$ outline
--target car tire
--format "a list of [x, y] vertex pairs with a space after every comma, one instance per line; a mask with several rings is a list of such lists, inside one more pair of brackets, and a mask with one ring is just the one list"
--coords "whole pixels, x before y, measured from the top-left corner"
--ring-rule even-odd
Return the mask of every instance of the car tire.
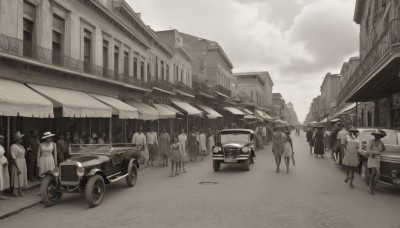
[[128, 187], [132, 187], [136, 184], [137, 178], [137, 168], [135, 164], [133, 163], [132, 162], [131, 166], [128, 171], [128, 176], [126, 176], [126, 182]]
[[361, 176], [362, 178], [366, 184], [367, 185], [369, 186], [370, 181], [370, 177], [369, 170], [367, 166], [367, 161], [363, 161], [361, 167]]
[[220, 170], [221, 162], [216, 160], [213, 160], [213, 168], [215, 172], [218, 172]]
[[244, 171], [248, 171], [251, 170], [253, 164], [252, 159], [250, 156], [248, 159], [244, 161]]
[[86, 200], [88, 204], [91, 208], [98, 206], [101, 202], [104, 196], [105, 190], [105, 183], [103, 177], [99, 175], [95, 175], [91, 177], [90, 177], [88, 181], [86, 186], [85, 193]]
[[42, 198], [43, 203], [47, 208], [56, 204], [61, 200], [63, 193], [58, 192], [54, 192], [54, 190], [57, 186], [55, 177], [48, 175], [43, 179], [40, 187], [40, 191]]

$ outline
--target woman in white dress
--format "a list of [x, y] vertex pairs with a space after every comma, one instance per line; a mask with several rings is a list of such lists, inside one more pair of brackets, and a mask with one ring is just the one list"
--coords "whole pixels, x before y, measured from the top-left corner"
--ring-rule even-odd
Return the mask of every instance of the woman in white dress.
[[374, 136], [374, 139], [370, 140], [367, 145], [367, 151], [369, 155], [368, 159], [367, 166], [372, 171], [371, 173], [368, 193], [371, 195], [374, 195], [374, 190], [376, 183], [375, 177], [376, 178], [378, 178], [380, 174], [380, 153], [385, 151], [386, 150], [384, 145], [380, 138], [382, 138], [386, 136], [385, 132], [379, 129], [376, 130], [370, 134]]
[[48, 171], [52, 171], [55, 167], [55, 164], [57, 164], [57, 150], [56, 145], [53, 141], [52, 143], [52, 137], [55, 135], [50, 133], [52, 132], [45, 132], [42, 138], [46, 142], [41, 143], [39, 146], [38, 150], [38, 154], [37, 161], [38, 159], [39, 176], [43, 174]]
[[189, 161], [187, 152], [188, 146], [188, 140], [187, 136], [184, 131], [184, 128], [181, 128], [181, 132], [178, 137], [178, 142], [180, 143], [181, 147], [182, 154], [181, 157], [181, 161], [180, 163], [183, 170], [183, 173], [186, 173], [185, 164]]
[[22, 137], [25, 136], [18, 131], [14, 134], [13, 143], [11, 146], [10, 151], [13, 160], [12, 169], [12, 179], [11, 184], [14, 188], [12, 193], [14, 197], [23, 196], [24, 196], [20, 188], [24, 188], [28, 187], [27, 171], [27, 167], [25, 157], [25, 148], [21, 145], [22, 141]]
[[289, 173], [289, 170], [290, 160], [293, 155], [293, 147], [292, 140], [290, 136], [290, 131], [285, 131], [284, 144], [284, 151], [283, 155], [285, 164], [287, 169], [287, 173]]
[[201, 157], [201, 161], [203, 161], [203, 159], [207, 152], [207, 139], [203, 128], [202, 130], [201, 128], [200, 133], [198, 137], [199, 147], [199, 154]]
[[7, 159], [4, 154], [5, 154], [5, 150], [3, 146], [4, 142], [4, 136], [2, 135], [0, 135], [0, 200], [4, 200], [8, 198], [3, 195], [2, 191], [9, 188], [10, 187], [9, 184], [8, 167], [8, 163]]
[[358, 129], [353, 128], [349, 128], [351, 129], [347, 130], [351, 133], [345, 137], [344, 150], [343, 164], [346, 166], [346, 173], [347, 175], [344, 181], [345, 183], [349, 182], [349, 186], [350, 188], [354, 188], [353, 182], [354, 176], [354, 172], [357, 168], [359, 164], [358, 151], [359, 153], [359, 144], [360, 142], [358, 137], [359, 133]]
[[215, 137], [214, 133], [212, 129], [209, 129], [208, 137], [207, 148], [208, 149], [207, 152], [208, 154], [212, 154], [212, 149], [215, 145], [215, 142], [214, 137]]

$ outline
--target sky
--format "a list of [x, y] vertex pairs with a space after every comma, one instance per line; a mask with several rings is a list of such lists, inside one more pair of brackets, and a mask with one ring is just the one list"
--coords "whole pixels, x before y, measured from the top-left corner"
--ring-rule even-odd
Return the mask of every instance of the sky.
[[320, 88], [324, 76], [328, 73], [339, 73], [343, 63], [353, 56], [359, 56], [359, 26], [353, 22], [355, 0], [167, 0], [126, 0], [136, 12], [141, 13], [141, 19], [155, 31], [176, 29], [182, 32], [218, 42], [227, 54], [234, 66], [233, 72], [268, 71], [274, 83], [273, 92], [282, 94], [286, 102], [292, 102], [300, 122], [304, 121], [313, 98], [320, 95]]

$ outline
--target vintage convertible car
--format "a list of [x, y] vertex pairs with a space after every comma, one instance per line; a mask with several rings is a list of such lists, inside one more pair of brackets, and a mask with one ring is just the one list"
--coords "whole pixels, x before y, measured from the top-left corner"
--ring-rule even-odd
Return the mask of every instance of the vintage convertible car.
[[216, 137], [216, 144], [213, 148], [213, 168], [216, 172], [220, 170], [221, 163], [240, 164], [244, 165], [244, 170], [250, 170], [255, 161], [254, 142], [255, 134], [254, 136], [254, 131], [247, 129], [226, 129], [219, 132]]
[[[385, 146], [386, 151], [381, 153], [381, 161], [380, 174], [378, 182], [381, 183], [391, 185], [396, 187], [400, 187], [400, 132], [396, 130], [382, 129], [387, 135], [381, 139]], [[366, 184], [369, 184], [370, 176], [370, 172], [367, 166], [368, 157], [367, 148], [367, 142], [374, 138], [371, 134], [376, 128], [359, 128], [360, 134], [359, 136], [360, 140], [360, 153], [361, 157], [360, 162], [360, 169], [361, 175]]]
[[59, 202], [64, 193], [85, 193], [86, 200], [90, 207], [95, 207], [99, 205], [104, 197], [105, 189], [105, 185], [125, 178], [128, 187], [134, 186], [137, 179], [137, 170], [139, 166], [137, 159], [139, 149], [131, 144], [111, 144], [103, 145], [82, 144], [78, 145], [70, 145], [70, 152], [71, 158], [63, 162], [53, 170], [42, 175], [43, 179], [40, 189], [44, 206], [52, 206]]

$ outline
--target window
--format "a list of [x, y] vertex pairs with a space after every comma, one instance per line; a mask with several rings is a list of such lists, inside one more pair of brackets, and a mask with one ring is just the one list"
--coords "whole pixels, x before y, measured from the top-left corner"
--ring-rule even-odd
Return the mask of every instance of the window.
[[142, 61], [141, 60], [140, 70], [141, 80], [145, 81], [145, 72], [144, 71], [145, 67], [145, 63]]
[[157, 80], [159, 75], [158, 68], [158, 59], [156, 56], [155, 69], [155, 74]]
[[124, 76], [129, 76], [129, 61], [128, 63], [129, 59], [129, 53], [125, 51], [124, 54]]
[[151, 76], [150, 67], [150, 63], [148, 63], [147, 66], [147, 81]]
[[183, 80], [183, 67], [180, 72], [180, 74], [179, 81], [182, 82]]
[[170, 65], [166, 64], [166, 80], [169, 81], [169, 66]]
[[175, 65], [175, 73], [174, 71], [175, 75], [174, 73], [175, 77], [175, 81], [177, 81], [178, 83], [179, 79], [179, 72], [178, 65]]
[[253, 91], [251, 91], [250, 100], [251, 101], [253, 101]]
[[23, 6], [23, 55], [27, 57], [33, 57], [33, 50], [34, 34], [35, 10], [35, 6], [30, 3], [26, 1], [24, 1]]
[[134, 63], [133, 68], [134, 74], [133, 72], [134, 78], [137, 78], [138, 77], [137, 73], [138, 67], [138, 61], [137, 57], [134, 57], [134, 59], [133, 63], [134, 61], [133, 65]]
[[114, 51], [114, 67], [115, 75], [118, 75], [119, 71], [119, 47], [117, 46], [115, 46]]
[[91, 61], [91, 32], [85, 29], [84, 30], [84, 71], [86, 72], [90, 72], [91, 66], [90, 67]]
[[63, 44], [64, 24], [64, 20], [56, 15], [53, 15], [53, 19], [52, 44], [52, 49], [53, 51], [52, 56], [52, 60], [53, 64], [61, 65], [59, 64], [61, 64], [63, 59], [62, 60], [64, 50], [63, 49]]
[[161, 78], [164, 82], [165, 78], [164, 65], [164, 64], [163, 60], [162, 62], [161, 60]]
[[106, 76], [108, 75], [109, 66], [108, 49], [108, 42], [107, 40], [103, 40], [103, 75]]

